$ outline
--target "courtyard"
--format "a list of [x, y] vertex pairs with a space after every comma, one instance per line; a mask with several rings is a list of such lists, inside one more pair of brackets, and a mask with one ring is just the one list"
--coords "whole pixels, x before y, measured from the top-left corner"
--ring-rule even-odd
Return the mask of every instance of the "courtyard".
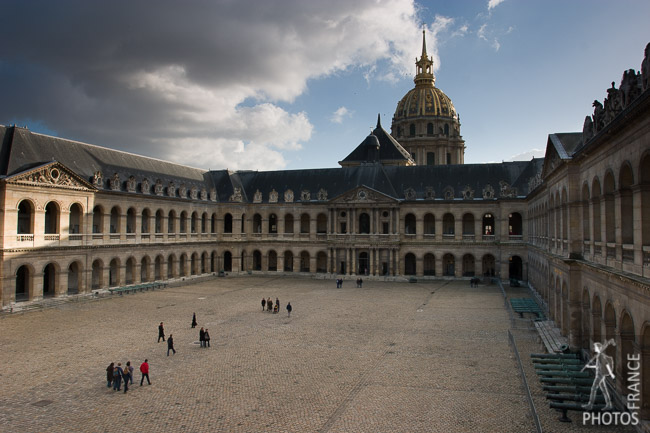
[[[492, 285], [470, 288], [468, 281], [438, 281], [411, 283], [366, 281], [361, 289], [347, 279], [340, 290], [332, 280], [260, 276], [212, 278], [162, 290], [112, 297], [91, 302], [70, 303], [42, 311], [5, 316], [0, 321], [1, 368], [0, 425], [5, 432], [484, 432], [534, 432], [534, 427], [514, 354], [508, 342], [509, 317], [499, 287]], [[126, 395], [106, 388], [106, 365], [130, 360], [136, 368], [134, 384]], [[554, 431], [584, 430], [576, 413], [571, 426], [555, 421], [558, 415], [543, 404], [543, 395], [537, 404], [543, 421]], [[177, 354], [167, 357], [167, 343], [157, 343], [157, 325], [163, 321], [167, 336], [173, 333]], [[152, 385], [140, 387], [139, 364], [148, 357]], [[262, 312], [261, 298], [280, 298], [281, 313]], [[199, 348], [199, 327], [209, 328], [212, 348]], [[199, 326], [194, 330], [189, 326], [195, 311]], [[523, 346], [542, 352], [541, 347], [529, 341]], [[292, 302], [293, 314], [287, 317], [286, 302]], [[523, 363], [529, 363], [528, 353], [522, 353]], [[539, 386], [529, 377], [531, 388]]]

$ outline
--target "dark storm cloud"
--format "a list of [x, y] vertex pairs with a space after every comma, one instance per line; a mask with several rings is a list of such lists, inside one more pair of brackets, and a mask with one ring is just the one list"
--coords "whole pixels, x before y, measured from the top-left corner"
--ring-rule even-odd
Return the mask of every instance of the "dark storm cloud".
[[[0, 29], [0, 84], [4, 101], [0, 106], [0, 123], [25, 119], [39, 122], [62, 136], [197, 165], [238, 167], [244, 159], [244, 149], [257, 151], [266, 168], [281, 167], [285, 162], [277, 149], [296, 149], [311, 136], [312, 127], [305, 113], [290, 113], [273, 105], [273, 101], [290, 101], [304, 91], [307, 79], [322, 76], [358, 64], [369, 64], [380, 58], [396, 57], [389, 47], [411, 40], [411, 33], [403, 31], [414, 23], [414, 10], [411, 1], [312, 1], [294, 0], [272, 1], [59, 1], [3, 1], [4, 24]], [[259, 103], [251, 107], [239, 106], [247, 97]], [[381, 24], [382, 20], [392, 21], [390, 25]]]

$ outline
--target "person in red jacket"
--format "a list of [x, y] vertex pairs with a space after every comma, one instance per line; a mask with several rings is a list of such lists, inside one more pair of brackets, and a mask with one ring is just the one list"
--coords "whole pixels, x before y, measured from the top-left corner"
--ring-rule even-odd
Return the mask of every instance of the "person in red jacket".
[[140, 370], [142, 374], [142, 376], [140, 386], [144, 385], [143, 384], [143, 383], [145, 376], [150, 386], [151, 384], [149, 377], [149, 368], [148, 359], [145, 359], [143, 363], [140, 366]]

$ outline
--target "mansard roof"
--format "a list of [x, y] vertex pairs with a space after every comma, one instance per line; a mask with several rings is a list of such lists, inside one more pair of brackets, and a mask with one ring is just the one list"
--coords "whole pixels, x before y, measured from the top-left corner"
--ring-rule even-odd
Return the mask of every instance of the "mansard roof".
[[[539, 176], [543, 159], [489, 164], [471, 164], [426, 166], [385, 165], [379, 162], [336, 168], [264, 171], [236, 171], [220, 170], [208, 171], [74, 141], [33, 133], [23, 128], [0, 126], [0, 175], [5, 177], [56, 161], [100, 190], [125, 190], [112, 187], [111, 179], [116, 172], [121, 182], [133, 177], [135, 182], [142, 182], [146, 178], [151, 186], [159, 179], [165, 187], [173, 181], [177, 189], [183, 184], [188, 192], [192, 188], [205, 191], [214, 190], [215, 196], [210, 195], [210, 200], [222, 202], [263, 203], [276, 202], [320, 202], [329, 201], [361, 186], [396, 200], [407, 200], [507, 198], [526, 196], [530, 189], [530, 180]], [[104, 182], [97, 183], [93, 176], [99, 171], [103, 174]], [[130, 192], [141, 192], [142, 188], [131, 187]], [[377, 137], [381, 141], [381, 125]]]
[[374, 136], [379, 143], [379, 147], [378, 162], [384, 165], [416, 165], [408, 152], [381, 126], [380, 119], [378, 115], [377, 125], [370, 135], [349, 154], [346, 158], [339, 162], [343, 166], [350, 166], [376, 162], [374, 157], [370, 156], [368, 149], [369, 138]]

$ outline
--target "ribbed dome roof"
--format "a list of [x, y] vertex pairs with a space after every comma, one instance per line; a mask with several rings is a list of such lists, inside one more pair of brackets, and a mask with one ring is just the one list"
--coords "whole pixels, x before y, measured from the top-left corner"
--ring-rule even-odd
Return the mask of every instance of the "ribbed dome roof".
[[457, 119], [457, 113], [450, 98], [446, 94], [436, 87], [432, 86], [417, 86], [408, 92], [399, 102], [394, 116], [394, 120], [399, 120], [423, 116], [436, 116]]

